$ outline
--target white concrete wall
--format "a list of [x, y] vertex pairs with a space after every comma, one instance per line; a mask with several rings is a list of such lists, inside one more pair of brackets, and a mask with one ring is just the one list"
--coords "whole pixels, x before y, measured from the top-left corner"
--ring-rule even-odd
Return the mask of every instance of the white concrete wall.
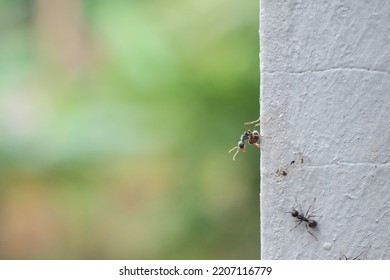
[[[261, 0], [260, 38], [261, 46], [261, 107], [262, 135], [268, 137], [263, 139], [261, 157], [261, 250], [263, 259], [339, 259], [340, 252], [352, 258], [371, 246], [360, 258], [365, 259], [390, 259], [390, 0]], [[302, 204], [303, 211], [309, 207], [314, 197], [317, 201], [315, 205], [318, 227], [312, 231], [318, 242], [306, 231], [304, 224], [290, 231], [297, 224], [288, 212], [296, 205], [295, 199]], [[285, 176], [276, 170], [287, 172]]]

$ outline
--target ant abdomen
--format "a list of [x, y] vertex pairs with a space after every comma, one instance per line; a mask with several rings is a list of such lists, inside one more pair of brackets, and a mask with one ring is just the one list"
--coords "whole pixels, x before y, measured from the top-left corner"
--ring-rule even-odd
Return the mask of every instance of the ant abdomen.
[[314, 220], [309, 220], [308, 225], [310, 228], [315, 228], [317, 226], [317, 222]]

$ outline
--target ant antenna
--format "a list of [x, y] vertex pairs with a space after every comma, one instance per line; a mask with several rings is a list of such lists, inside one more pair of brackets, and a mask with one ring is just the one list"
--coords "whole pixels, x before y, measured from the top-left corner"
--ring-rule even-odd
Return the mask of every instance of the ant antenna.
[[[234, 161], [237, 154], [238, 154], [240, 150], [239, 146], [235, 146], [237, 147], [233, 147], [230, 151], [229, 149], [229, 153], [235, 150], [236, 150], [235, 154], [233, 155], [233, 159]], [[245, 150], [241, 150], [244, 152], [245, 152]]]

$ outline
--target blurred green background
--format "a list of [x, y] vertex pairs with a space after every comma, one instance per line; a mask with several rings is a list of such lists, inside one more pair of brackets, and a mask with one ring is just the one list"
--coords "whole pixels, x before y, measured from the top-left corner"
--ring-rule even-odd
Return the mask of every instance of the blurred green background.
[[0, 0], [0, 259], [258, 259], [260, 254], [259, 229], [259, 150], [251, 146], [234, 161], [227, 151], [235, 146], [245, 129], [242, 123], [258, 119], [259, 72], [258, 53], [258, 1], [222, 0], [168, 0], [164, 1], [150, 0]]

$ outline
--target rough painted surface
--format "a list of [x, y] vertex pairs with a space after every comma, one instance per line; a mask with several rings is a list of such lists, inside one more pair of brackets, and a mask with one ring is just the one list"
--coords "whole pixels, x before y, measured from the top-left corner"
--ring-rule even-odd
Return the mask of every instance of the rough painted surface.
[[[339, 259], [342, 253], [352, 258], [369, 248], [360, 258], [365, 259], [390, 259], [390, 1], [384, 0], [307, 1], [293, 0], [261, 0], [261, 117], [263, 137], [261, 159], [261, 247], [263, 259]], [[318, 242], [307, 232], [304, 223], [292, 230], [296, 222], [289, 212], [299, 203], [304, 213], [316, 197], [314, 208], [318, 227], [310, 231], [318, 238]]]

